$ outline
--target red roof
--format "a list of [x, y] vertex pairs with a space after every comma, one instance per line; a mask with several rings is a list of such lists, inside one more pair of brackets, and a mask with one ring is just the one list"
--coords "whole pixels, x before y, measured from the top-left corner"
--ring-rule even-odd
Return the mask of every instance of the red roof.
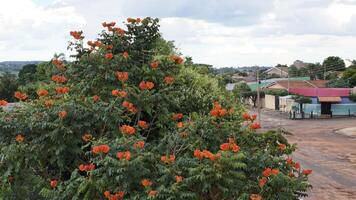
[[343, 97], [348, 97], [350, 94], [351, 89], [349, 88], [290, 88], [289, 91], [290, 93], [295, 94], [312, 97], [334, 97], [338, 96]]

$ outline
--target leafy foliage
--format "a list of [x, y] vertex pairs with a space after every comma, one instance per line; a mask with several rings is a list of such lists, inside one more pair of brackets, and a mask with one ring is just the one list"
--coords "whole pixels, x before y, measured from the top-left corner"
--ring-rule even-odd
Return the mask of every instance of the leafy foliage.
[[288, 91], [284, 89], [272, 89], [268, 90], [264, 93], [276, 96], [286, 96], [288, 95]]
[[56, 58], [52, 60], [53, 65], [45, 72], [52, 81], [43, 81], [36, 93], [39, 97], [30, 101], [25, 94], [19, 92], [16, 96], [22, 101], [22, 107], [9, 113], [0, 112], [0, 197], [4, 199], [133, 199], [203, 199], [207, 200], [260, 198], [269, 199], [296, 199], [307, 195], [309, 171], [302, 171], [299, 164], [287, 157], [296, 149], [280, 133], [271, 131], [263, 134], [255, 134], [260, 125], [254, 121], [256, 117], [243, 112], [243, 108], [234, 103], [234, 98], [220, 89], [218, 81], [194, 68], [185, 66], [181, 57], [171, 54], [174, 50], [167, 51], [162, 46], [162, 39], [158, 31], [159, 25], [157, 19], [146, 18], [142, 20], [129, 18], [125, 30], [116, 27], [114, 23], [102, 23], [107, 30], [102, 31], [97, 40], [88, 42], [89, 47], [84, 46], [82, 32], [70, 32], [75, 39], [68, 47], [76, 52], [73, 63]]

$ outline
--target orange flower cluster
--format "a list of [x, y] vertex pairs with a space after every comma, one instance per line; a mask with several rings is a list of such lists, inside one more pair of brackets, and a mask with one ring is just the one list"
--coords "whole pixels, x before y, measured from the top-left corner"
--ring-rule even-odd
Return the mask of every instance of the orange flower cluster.
[[246, 121], [250, 121], [248, 120], [253, 121], [256, 119], [257, 115], [256, 114], [250, 115], [247, 113], [243, 113], [242, 118]]
[[164, 156], [161, 156], [161, 161], [166, 164], [172, 164], [175, 160], [175, 156], [173, 155], [168, 155], [170, 156], [166, 155], [162, 155]]
[[53, 106], [54, 102], [53, 100], [47, 100], [44, 102], [45, 106], [45, 107], [49, 108]]
[[149, 126], [147, 122], [142, 120], [139, 120], [138, 122], [138, 126], [142, 128], [143, 129], [147, 129]]
[[183, 179], [183, 177], [181, 176], [175, 176], [176, 183], [178, 183], [182, 181]]
[[100, 100], [100, 96], [96, 95], [95, 94], [92, 98], [92, 99], [94, 103]]
[[90, 49], [95, 49], [97, 46], [99, 48], [103, 46], [103, 44], [99, 41], [93, 41], [95, 42], [91, 41], [88, 41], [87, 44], [92, 48]]
[[154, 88], [154, 83], [149, 81], [145, 82], [147, 81], [141, 81], [139, 85], [139, 88], [142, 90], [149, 90]]
[[19, 134], [15, 137], [15, 140], [20, 143], [24, 141], [24, 139], [25, 139], [23, 135]]
[[153, 183], [148, 179], [143, 179], [141, 182], [141, 183], [144, 187], [148, 187], [152, 186]]
[[154, 190], [152, 190], [149, 192], [149, 196], [154, 197], [158, 194], [158, 191]]
[[107, 53], [106, 55], [105, 53], [105, 58], [109, 60], [111, 60], [113, 58], [113, 54], [111, 53]]
[[302, 175], [303, 174], [307, 176], [312, 173], [312, 170], [310, 169], [306, 169], [302, 171]]
[[79, 40], [79, 39], [83, 39], [84, 37], [82, 35], [83, 32], [81, 31], [70, 31], [70, 35], [76, 39]]
[[67, 114], [67, 112], [65, 111], [60, 111], [58, 114], [58, 116], [62, 119], [66, 118]]
[[267, 168], [263, 171], [262, 175], [265, 177], [268, 177], [272, 175], [278, 175], [279, 171], [279, 169], [275, 169]]
[[111, 22], [109, 23], [105, 22], [104, 22], [103, 21], [102, 26], [106, 28], [113, 27], [116, 25], [116, 22]]
[[184, 61], [182, 57], [181, 59], [181, 57], [176, 55], [172, 55], [171, 57], [170, 55], [170, 59], [177, 64], [182, 64]]
[[40, 89], [37, 91], [37, 95], [41, 97], [43, 96], [47, 96], [48, 95], [48, 91], [44, 89]]
[[50, 181], [50, 185], [53, 189], [57, 187], [58, 181], [54, 179]]
[[143, 149], [145, 144], [145, 142], [143, 141], [139, 141], [137, 142], [133, 145], [134, 147], [135, 148], [139, 149]]
[[27, 99], [27, 95], [18, 91], [16, 91], [14, 95], [14, 97], [20, 100], [26, 100]]
[[110, 147], [107, 145], [100, 145], [92, 147], [92, 153], [96, 154], [101, 153], [105, 153], [105, 154], [109, 152], [110, 151]]
[[86, 142], [90, 142], [88, 141], [92, 140], [93, 136], [89, 133], [85, 133], [82, 137], [82, 140]]
[[261, 128], [260, 124], [256, 122], [254, 123], [252, 123], [249, 127], [249, 128], [254, 130], [257, 129]]
[[108, 30], [113, 32], [119, 35], [119, 36], [123, 36], [125, 34], [125, 30], [122, 29], [118, 27], [109, 27]]
[[66, 69], [65, 68], [63, 61], [60, 60], [55, 58], [55, 59], [52, 60], [52, 64], [56, 66], [58, 68], [56, 69], [62, 70]]
[[178, 120], [183, 118], [183, 114], [181, 113], [176, 113], [174, 114], [173, 114], [172, 118], [174, 121], [178, 121]]
[[95, 169], [96, 168], [95, 164], [91, 163], [91, 164], [84, 165], [84, 164], [79, 165], [79, 170], [82, 171], [90, 171]]
[[150, 63], [151, 68], [153, 69], [157, 69], [159, 65], [159, 61], [154, 61]]
[[137, 108], [131, 103], [127, 101], [124, 101], [122, 104], [123, 107], [127, 108], [130, 112], [135, 113], [137, 112]]
[[141, 19], [139, 18], [133, 19], [135, 18], [127, 18], [127, 22], [130, 23], [140, 23], [141, 21]]
[[262, 196], [258, 194], [251, 194], [250, 196], [250, 200], [262, 200]]
[[220, 149], [223, 151], [228, 151], [230, 150], [236, 153], [237, 152], [241, 149], [240, 148], [232, 139], [228, 142], [230, 143], [224, 143], [220, 145]]
[[117, 71], [116, 74], [117, 79], [122, 82], [124, 82], [128, 80], [128, 74], [129, 76], [128, 72], [121, 72]]
[[174, 78], [170, 76], [166, 76], [164, 79], [165, 83], [168, 84], [172, 84], [174, 82]]
[[106, 191], [105, 190], [104, 195], [108, 200], [116, 200], [123, 199], [124, 197], [124, 191], [120, 191], [115, 193], [116, 194], [112, 194], [108, 191]]
[[222, 117], [226, 115], [227, 114], [227, 110], [222, 108], [222, 106], [216, 101], [215, 103], [214, 101], [214, 106], [212, 110], [210, 111], [210, 115], [216, 117]]
[[262, 177], [259, 181], [259, 186], [262, 187], [267, 183], [268, 179], [266, 177]]
[[184, 123], [182, 122], [178, 122], [176, 126], [178, 127], [176, 128], [183, 128], [184, 127]]
[[286, 149], [286, 145], [284, 144], [278, 144], [278, 148], [282, 151], [284, 151]]
[[112, 95], [116, 97], [126, 97], [127, 96], [127, 92], [126, 91], [122, 91], [115, 89], [116, 90], [112, 90]]
[[51, 79], [56, 82], [59, 83], [65, 83], [67, 80], [68, 79], [64, 76], [58, 75], [53, 75]]
[[68, 93], [70, 89], [67, 87], [56, 87], [55, 89], [57, 94], [64, 94]]
[[4, 106], [8, 105], [8, 102], [5, 100], [0, 100], [0, 106]]
[[194, 152], [194, 156], [200, 160], [202, 160], [204, 158], [210, 159], [210, 160], [214, 161], [220, 158], [222, 156], [219, 154], [214, 154], [207, 150], [204, 150], [202, 151], [198, 149], [197, 148]]
[[130, 151], [126, 151], [124, 152], [118, 152], [117, 155], [116, 155], [119, 160], [125, 159], [125, 160], [129, 161], [131, 159], [131, 155]]
[[128, 51], [127, 53], [126, 51], [122, 53], [122, 55], [126, 60], [129, 56]]
[[123, 125], [120, 127], [120, 131], [124, 134], [129, 135], [134, 135], [136, 131], [134, 127], [127, 125]]

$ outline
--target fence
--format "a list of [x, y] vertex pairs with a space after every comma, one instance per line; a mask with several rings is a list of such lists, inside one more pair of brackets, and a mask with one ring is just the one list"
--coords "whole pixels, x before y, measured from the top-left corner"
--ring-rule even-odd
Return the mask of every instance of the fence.
[[[303, 104], [303, 112], [298, 111], [300, 110], [294, 111], [290, 111], [290, 115], [289, 117], [293, 119], [304, 118], [316, 118], [321, 116], [321, 105], [319, 104]], [[356, 116], [356, 104], [331, 104], [331, 117], [338, 116], [350, 116], [348, 117]], [[296, 103], [294, 107], [299, 108], [299, 104]]]

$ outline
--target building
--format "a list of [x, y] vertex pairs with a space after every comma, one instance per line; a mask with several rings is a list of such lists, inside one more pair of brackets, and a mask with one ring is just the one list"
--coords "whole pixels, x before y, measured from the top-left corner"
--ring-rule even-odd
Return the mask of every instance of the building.
[[287, 90], [293, 88], [326, 88], [327, 86], [327, 80], [280, 80], [271, 83], [264, 88], [267, 89], [283, 89]]
[[288, 67], [273, 67], [263, 72], [263, 74], [265, 74], [269, 76], [275, 76], [284, 77], [288, 77]]

